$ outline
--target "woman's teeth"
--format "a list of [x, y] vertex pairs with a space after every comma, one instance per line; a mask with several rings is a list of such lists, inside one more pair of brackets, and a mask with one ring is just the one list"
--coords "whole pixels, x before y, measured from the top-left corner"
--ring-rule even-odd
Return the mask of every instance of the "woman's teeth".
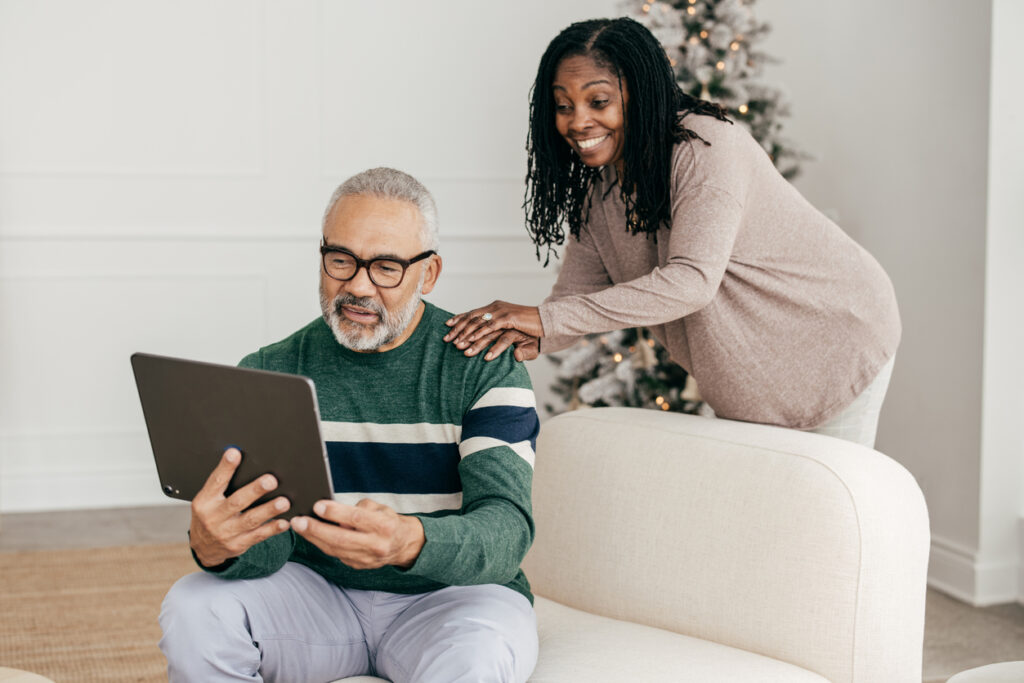
[[577, 143], [580, 149], [585, 150], [590, 149], [594, 147], [604, 141], [609, 135], [599, 137], [587, 139], [588, 140], [578, 140]]

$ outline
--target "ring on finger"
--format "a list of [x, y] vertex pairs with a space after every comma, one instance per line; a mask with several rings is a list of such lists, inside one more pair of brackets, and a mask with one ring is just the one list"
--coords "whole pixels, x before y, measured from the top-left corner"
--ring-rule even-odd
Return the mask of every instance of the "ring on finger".
[[481, 318], [484, 322], [489, 321], [493, 318], [493, 315], [489, 312], [482, 314]]

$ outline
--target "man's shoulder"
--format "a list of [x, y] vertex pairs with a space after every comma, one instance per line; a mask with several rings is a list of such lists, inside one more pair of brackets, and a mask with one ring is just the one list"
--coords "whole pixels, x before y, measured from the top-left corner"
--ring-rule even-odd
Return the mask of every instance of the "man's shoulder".
[[285, 338], [261, 348], [242, 359], [238, 366], [285, 372], [293, 372], [292, 368], [296, 363], [303, 349], [311, 343], [320, 343], [323, 338], [331, 338], [329, 329], [322, 318], [317, 318]]
[[500, 383], [504, 385], [532, 389], [529, 376], [523, 363], [515, 360], [512, 347], [508, 349], [497, 358], [489, 361], [484, 359], [485, 351], [473, 356], [466, 356], [463, 351], [442, 339], [450, 329], [445, 323], [453, 314], [444, 309], [425, 301], [427, 308], [423, 321], [427, 326], [426, 330], [429, 334], [434, 351], [440, 356], [440, 361], [448, 371], [458, 368], [461, 375], [480, 385]]

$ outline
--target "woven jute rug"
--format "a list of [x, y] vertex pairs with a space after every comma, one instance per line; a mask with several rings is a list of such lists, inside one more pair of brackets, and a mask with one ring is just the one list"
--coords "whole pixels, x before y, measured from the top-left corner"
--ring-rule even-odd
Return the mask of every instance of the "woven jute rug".
[[178, 578], [197, 569], [185, 543], [52, 551], [0, 552], [0, 665], [41, 674], [59, 683], [97, 683], [166, 681], [166, 663], [157, 645], [161, 634], [157, 619], [164, 594]]

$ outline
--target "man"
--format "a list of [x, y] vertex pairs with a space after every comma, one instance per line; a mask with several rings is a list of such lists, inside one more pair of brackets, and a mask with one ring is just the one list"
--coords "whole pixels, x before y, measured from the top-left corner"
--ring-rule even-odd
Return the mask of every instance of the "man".
[[421, 183], [399, 171], [380, 168], [359, 173], [337, 188], [324, 216], [320, 288], [323, 316], [287, 338], [244, 358], [241, 366], [306, 375], [315, 381], [336, 499], [315, 504], [316, 517], [274, 518], [289, 506], [283, 497], [246, 509], [278, 484], [269, 473], [225, 497], [225, 489], [242, 456], [229, 448], [193, 502], [189, 543], [203, 571], [180, 579], [166, 596], [160, 618], [170, 681], [329, 681], [348, 676], [375, 674], [395, 682], [526, 681], [535, 665], [538, 643], [530, 587], [519, 565], [534, 538], [530, 496], [534, 445], [539, 422], [526, 370], [508, 354], [491, 363], [468, 357], [442, 340], [450, 314], [420, 299], [432, 290], [441, 271], [434, 201]]

